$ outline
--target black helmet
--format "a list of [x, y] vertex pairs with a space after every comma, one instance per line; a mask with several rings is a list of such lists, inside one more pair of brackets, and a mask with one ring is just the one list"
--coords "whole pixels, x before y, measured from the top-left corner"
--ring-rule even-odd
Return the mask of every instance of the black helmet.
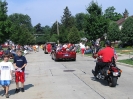
[[111, 43], [108, 39], [105, 43], [107, 46], [111, 47]]

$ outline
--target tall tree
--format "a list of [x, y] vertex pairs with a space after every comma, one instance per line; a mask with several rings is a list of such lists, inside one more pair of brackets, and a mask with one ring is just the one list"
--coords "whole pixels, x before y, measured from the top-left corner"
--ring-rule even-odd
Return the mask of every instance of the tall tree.
[[115, 10], [114, 6], [110, 7], [109, 7], [105, 10], [104, 17], [110, 19], [112, 21], [116, 21], [122, 18], [122, 15], [119, 13], [115, 12], [116, 8]]
[[61, 21], [65, 28], [71, 28], [74, 24], [74, 17], [72, 17], [71, 12], [70, 12], [68, 7], [67, 6], [64, 10], [64, 14], [61, 20]]
[[33, 41], [35, 41], [33, 34], [32, 36], [33, 32], [33, 28], [31, 22], [31, 18], [27, 15], [25, 15], [16, 13], [14, 14], [13, 14], [9, 16], [9, 20], [12, 22], [11, 29], [12, 35], [11, 33], [10, 39], [17, 44], [22, 44], [22, 45], [26, 44], [33, 43]]
[[16, 13], [9, 15], [9, 19], [13, 24], [11, 25], [19, 26], [24, 25], [29, 29], [27, 30], [32, 31], [33, 27], [31, 23], [31, 19], [30, 16], [22, 14]]
[[39, 23], [35, 26], [34, 27], [34, 33], [37, 34], [42, 34], [43, 30], [41, 24]]
[[122, 32], [121, 39], [123, 42], [132, 41], [133, 41], [133, 17], [128, 17], [130, 18], [127, 18], [123, 25], [121, 32]]
[[119, 25], [118, 27], [117, 23], [113, 22], [111, 22], [108, 29], [107, 36], [110, 41], [120, 40], [120, 34]]
[[80, 41], [80, 37], [78, 29], [76, 27], [72, 27], [70, 30], [70, 31], [68, 35], [68, 41], [71, 43], [75, 44], [79, 42]]
[[3, 2], [0, 0], [0, 43], [2, 43], [6, 41], [8, 38], [9, 40], [9, 38], [11, 31], [10, 26], [11, 28], [11, 23], [8, 19], [7, 12], [7, 5], [8, 5], [6, 1], [3, 1]]
[[76, 26], [79, 31], [84, 30], [85, 23], [86, 19], [85, 21], [86, 14], [87, 15], [89, 14], [79, 13], [75, 15], [76, 25]]
[[75, 24], [75, 19], [71, 14], [71, 12], [70, 12], [68, 7], [67, 6], [64, 10], [64, 14], [62, 18], [61, 19], [61, 24], [59, 29], [60, 29], [59, 41], [62, 43], [67, 43], [68, 41], [67, 36], [70, 30], [70, 28], [72, 28]]
[[98, 5], [98, 3], [96, 3], [93, 1], [92, 1], [87, 9], [89, 16], [86, 17], [86, 25], [85, 29], [86, 37], [90, 40], [94, 40], [98, 38], [103, 36], [103, 34], [107, 32], [108, 26], [108, 20], [104, 18], [102, 14], [102, 10], [101, 6]]

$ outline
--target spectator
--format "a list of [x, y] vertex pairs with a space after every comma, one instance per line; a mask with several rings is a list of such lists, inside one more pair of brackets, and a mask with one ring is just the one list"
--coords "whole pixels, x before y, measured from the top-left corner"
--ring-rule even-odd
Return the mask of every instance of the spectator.
[[92, 53], [92, 49], [88, 46], [86, 46], [85, 54], [87, 54]]
[[21, 92], [24, 92], [24, 88], [25, 76], [25, 66], [27, 65], [27, 61], [25, 57], [23, 56], [22, 55], [22, 51], [18, 50], [17, 52], [17, 56], [14, 57], [14, 66], [16, 70], [15, 75], [16, 88], [15, 93], [18, 93], [20, 91], [19, 86], [19, 82], [21, 82]]
[[9, 98], [9, 93], [8, 95], [9, 88], [10, 82], [11, 84], [12, 76], [12, 71], [14, 70], [13, 66], [11, 62], [7, 62], [9, 61], [9, 56], [8, 55], [4, 55], [4, 62], [3, 60], [0, 64], [0, 69], [1, 75], [0, 79], [1, 77], [0, 82], [0, 83], [4, 89], [4, 94], [2, 94], [6, 96], [6, 98]]
[[80, 45], [81, 51], [82, 56], [84, 56], [85, 50], [85, 44], [82, 44]]

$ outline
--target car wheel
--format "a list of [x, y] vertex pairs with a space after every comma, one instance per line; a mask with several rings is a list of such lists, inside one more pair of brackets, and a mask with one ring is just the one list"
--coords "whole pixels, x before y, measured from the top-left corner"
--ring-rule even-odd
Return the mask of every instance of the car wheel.
[[53, 61], [54, 57], [53, 59], [53, 54], [51, 54], [51, 58]]
[[76, 57], [75, 59], [72, 60], [75, 61], [76, 61]]
[[54, 55], [54, 59], [57, 63], [58, 60]]

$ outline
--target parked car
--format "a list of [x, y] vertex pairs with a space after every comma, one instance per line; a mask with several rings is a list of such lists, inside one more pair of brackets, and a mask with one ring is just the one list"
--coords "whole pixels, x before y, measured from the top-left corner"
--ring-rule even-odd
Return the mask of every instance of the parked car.
[[52, 48], [53, 50], [56, 45], [56, 43], [54, 42], [47, 42], [44, 46], [44, 48], [43, 49], [45, 54], [51, 53], [52, 52]]
[[71, 50], [63, 49], [62, 47], [62, 49], [55, 51], [57, 50], [52, 50], [51, 54], [51, 58], [56, 61], [61, 60], [71, 60], [76, 61], [76, 51], [75, 50]]

